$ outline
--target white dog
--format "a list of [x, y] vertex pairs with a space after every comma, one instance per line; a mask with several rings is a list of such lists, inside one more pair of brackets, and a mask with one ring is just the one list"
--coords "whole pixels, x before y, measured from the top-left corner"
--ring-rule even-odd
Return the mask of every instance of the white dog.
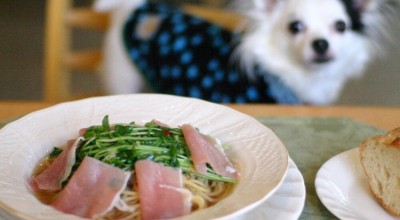
[[[165, 6], [149, 5], [143, 0], [97, 0], [94, 7], [100, 11], [112, 11], [111, 26], [105, 41], [104, 80], [108, 92], [112, 94], [151, 91], [170, 93], [201, 98], [217, 102], [270, 102], [292, 104], [306, 103], [316, 105], [331, 104], [336, 100], [347, 80], [361, 76], [369, 61], [375, 57], [386, 32], [384, 28], [388, 21], [388, 16], [396, 5], [395, 0], [267, 0], [240, 1], [239, 7], [249, 20], [243, 33], [226, 37], [227, 32], [214, 26], [208, 29], [203, 26], [197, 27], [200, 19], [190, 17], [176, 9], [169, 9]], [[193, 51], [182, 48], [195, 43], [196, 36], [209, 45], [202, 45]], [[181, 32], [187, 29], [191, 31], [208, 32], [207, 36], [200, 37], [194, 33], [184, 38]], [[164, 22], [168, 16], [175, 16], [168, 21], [179, 25], [170, 27]], [[170, 28], [177, 36], [166, 34], [166, 28]], [[169, 57], [164, 57], [166, 53], [174, 53]], [[135, 42], [130, 44], [131, 37]]]

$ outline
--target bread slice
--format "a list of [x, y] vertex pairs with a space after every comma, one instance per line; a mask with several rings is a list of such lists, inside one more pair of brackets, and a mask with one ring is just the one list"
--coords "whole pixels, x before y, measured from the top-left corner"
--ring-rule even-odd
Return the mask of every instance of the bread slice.
[[371, 191], [377, 201], [391, 214], [400, 218], [400, 127], [389, 132], [385, 135], [382, 135], [370, 138], [364, 141], [360, 146], [359, 150], [361, 163], [365, 173], [368, 178]]

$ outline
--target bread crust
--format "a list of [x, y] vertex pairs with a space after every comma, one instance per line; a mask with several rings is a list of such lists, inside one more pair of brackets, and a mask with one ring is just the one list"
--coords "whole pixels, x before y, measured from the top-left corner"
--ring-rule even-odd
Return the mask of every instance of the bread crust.
[[[373, 195], [375, 200], [389, 213], [394, 216], [400, 217], [400, 211], [397, 212], [390, 207], [384, 199], [380, 196], [378, 194], [374, 189], [372, 184], [373, 180], [370, 172], [374, 172], [369, 170], [366, 166], [367, 158], [365, 157], [366, 153], [367, 147], [373, 145], [378, 146], [382, 148], [392, 148], [398, 150], [400, 153], [400, 127], [394, 129], [390, 131], [385, 135], [380, 135], [366, 139], [365, 141], [360, 144], [359, 149], [360, 162], [367, 177], [369, 182], [369, 188]], [[400, 207], [400, 199], [398, 204], [396, 205]], [[400, 169], [400, 167], [396, 167], [393, 169]]]

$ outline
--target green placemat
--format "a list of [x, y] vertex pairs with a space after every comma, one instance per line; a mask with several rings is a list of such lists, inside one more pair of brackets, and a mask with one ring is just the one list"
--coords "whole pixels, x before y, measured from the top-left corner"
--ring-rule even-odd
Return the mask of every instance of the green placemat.
[[[336, 155], [349, 149], [357, 147], [362, 141], [368, 137], [385, 133], [383, 131], [371, 126], [354, 121], [354, 120], [342, 118], [310, 118], [288, 117], [258, 117], [257, 120], [273, 130], [286, 146], [290, 156], [296, 164], [303, 175], [306, 187], [306, 200], [303, 212], [299, 219], [337, 219], [322, 204], [317, 196], [314, 184], [315, 177], [318, 170], [327, 160]], [[0, 128], [18, 118], [16, 117], [4, 121], [0, 121]]]
[[371, 126], [354, 121], [354, 120], [342, 118], [301, 118], [295, 117], [291, 118], [283, 117], [263, 117], [257, 119], [262, 123], [273, 130], [286, 146], [290, 156], [296, 164], [303, 175], [306, 187], [306, 200], [304, 209], [300, 219], [338, 219], [326, 209], [317, 196], [314, 184], [316, 174], [321, 166], [332, 157], [340, 153], [350, 149], [355, 148], [365, 139], [371, 136], [385, 133], [383, 131]]

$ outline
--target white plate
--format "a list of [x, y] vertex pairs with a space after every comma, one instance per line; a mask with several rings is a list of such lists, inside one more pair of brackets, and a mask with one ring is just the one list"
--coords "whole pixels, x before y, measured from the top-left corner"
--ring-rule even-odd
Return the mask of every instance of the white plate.
[[316, 176], [315, 185], [317, 193], [322, 202], [327, 208], [331, 212], [336, 216], [341, 219], [386, 220], [398, 219], [389, 214], [381, 207], [379, 203], [375, 201], [371, 192], [370, 191], [367, 178], [362, 169], [359, 159], [358, 148], [355, 148], [337, 155], [330, 159], [321, 167]]
[[69, 139], [77, 136], [79, 129], [95, 124], [101, 124], [102, 117], [109, 115], [110, 123], [131, 122], [144, 123], [153, 119], [157, 119], [171, 125], [180, 125], [184, 123], [190, 123], [194, 126], [199, 128], [203, 133], [212, 135], [220, 139], [224, 143], [230, 145], [227, 155], [238, 168], [241, 174], [241, 178], [231, 195], [214, 206], [192, 213], [184, 218], [208, 219], [212, 218], [235, 217], [255, 207], [264, 201], [279, 187], [282, 182], [288, 167], [288, 156], [286, 148], [273, 132], [253, 118], [224, 106], [190, 98], [184, 98], [166, 95], [143, 94], [123, 95], [94, 98], [60, 104], [40, 111], [35, 112], [5, 126], [0, 132], [0, 207], [7, 212], [25, 219], [79, 219], [75, 216], [67, 215], [39, 202], [28, 189], [26, 182], [39, 160], [51, 151], [52, 147], [64, 144]]
[[306, 194], [305, 185], [303, 177], [301, 173], [295, 164], [292, 159], [289, 158], [289, 167], [287, 173], [281, 186], [277, 190], [271, 197], [251, 211], [246, 213], [241, 216], [241, 219], [262, 220], [273, 220], [278, 219], [293, 220], [298, 219], [304, 207], [305, 200]]

